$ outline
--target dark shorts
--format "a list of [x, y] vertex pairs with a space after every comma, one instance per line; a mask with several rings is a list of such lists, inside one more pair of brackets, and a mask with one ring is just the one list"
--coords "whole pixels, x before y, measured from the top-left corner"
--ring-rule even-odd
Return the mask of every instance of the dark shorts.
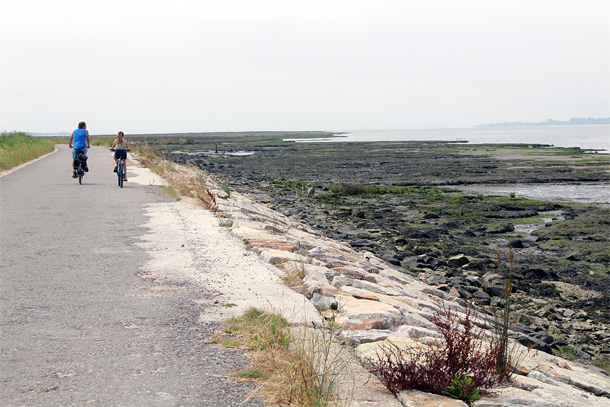
[[125, 150], [115, 150], [114, 157], [115, 158], [117, 159], [120, 158], [126, 159], [127, 157], [127, 151]]

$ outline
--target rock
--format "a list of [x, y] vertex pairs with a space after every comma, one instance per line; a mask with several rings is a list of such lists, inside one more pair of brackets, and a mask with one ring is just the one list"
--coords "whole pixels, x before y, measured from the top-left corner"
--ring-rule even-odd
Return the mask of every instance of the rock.
[[260, 256], [262, 260], [267, 262], [273, 265], [283, 264], [289, 261], [293, 261], [298, 262], [300, 259], [299, 255], [295, 253], [289, 252], [283, 250], [271, 249], [265, 249], [260, 252]]
[[461, 296], [457, 289], [454, 287], [452, 287], [449, 292], [449, 294], [457, 298], [460, 298]]
[[382, 259], [393, 265], [400, 266], [401, 266], [401, 260], [403, 259], [397, 259], [394, 255], [388, 254], [386, 254], [382, 256]]
[[474, 292], [473, 296], [475, 299], [481, 301], [483, 304], [488, 305], [491, 303], [491, 299], [490, 295], [483, 291], [479, 291], [481, 290]]
[[544, 342], [549, 345], [553, 344], [555, 340], [554, 339], [551, 335], [544, 331], [539, 331], [537, 332], [536, 332], [532, 335], [531, 336]]
[[373, 248], [375, 247], [375, 243], [371, 241], [364, 239], [354, 239], [349, 242], [350, 246], [357, 248]]
[[499, 285], [493, 284], [495, 285], [491, 285], [487, 286], [487, 290], [486, 291], [490, 296], [497, 297], [504, 297], [505, 293], [504, 294], [504, 289], [505, 289], [504, 285]]
[[413, 348], [424, 348], [424, 345], [413, 339], [405, 337], [395, 336], [388, 336], [386, 340], [380, 341], [364, 343], [357, 347], [355, 351], [357, 357], [362, 361], [366, 363], [367, 359], [376, 360], [378, 359], [378, 355], [383, 355], [383, 350], [389, 346], [388, 341], [402, 349]]
[[287, 251], [294, 251], [296, 248], [296, 244], [276, 239], [249, 239], [247, 246], [248, 248], [253, 249], [267, 248], [271, 249]]
[[326, 287], [330, 287], [325, 275], [319, 271], [313, 270], [309, 270], [303, 280], [303, 284], [305, 289], [307, 293], [311, 294], [316, 293], [320, 293], [321, 290]]
[[460, 254], [452, 257], [447, 260], [448, 265], [454, 267], [461, 267], [469, 263], [470, 259], [465, 255], [464, 254]]
[[511, 240], [508, 245], [508, 247], [513, 248], [523, 248], [525, 247], [523, 241], [520, 239], [514, 239], [516, 240]]
[[570, 309], [566, 309], [563, 313], [563, 316], [566, 318], [570, 318], [575, 315], [575, 313], [574, 311]]
[[533, 269], [528, 269], [523, 271], [524, 276], [527, 278], [535, 280], [539, 280], [546, 279], [549, 277], [549, 272], [548, 274], [545, 270], [538, 268], [531, 268]]
[[350, 330], [365, 330], [380, 329], [382, 330], [391, 328], [392, 323], [386, 318], [367, 318], [363, 319], [351, 319], [347, 321], [343, 324], [343, 329]]
[[398, 325], [403, 319], [401, 312], [393, 306], [375, 301], [371, 301], [352, 297], [338, 296], [339, 306], [339, 313], [336, 317], [336, 322], [342, 324], [350, 321], [357, 328], [345, 327], [345, 329], [362, 329], [370, 325], [370, 329], [386, 329]]
[[334, 297], [330, 297], [318, 294], [319, 293], [314, 293], [310, 301], [317, 309], [322, 311], [330, 309], [337, 310], [338, 305], [337, 301]]
[[347, 330], [343, 329], [341, 332], [341, 336], [344, 342], [353, 346], [358, 346], [362, 344], [382, 341], [388, 338], [388, 336], [392, 335], [392, 331], [388, 330], [380, 330], [376, 329], [370, 330]]
[[223, 199], [227, 199], [231, 196], [225, 191], [223, 190], [219, 190], [215, 192], [216, 197], [219, 198]]
[[460, 400], [454, 399], [440, 395], [432, 394], [414, 390], [407, 390], [399, 393], [397, 397], [404, 407], [467, 407], [467, 404]]
[[340, 288], [346, 286], [350, 286], [356, 281], [354, 278], [342, 275], [340, 275], [334, 277], [331, 284], [335, 287]]
[[379, 285], [375, 283], [370, 282], [366, 280], [354, 280], [352, 285], [353, 287], [369, 291], [375, 293], [386, 295], [397, 295], [398, 293], [394, 290], [390, 288], [386, 288]]
[[533, 346], [533, 349], [536, 350], [547, 353], [552, 354], [552, 350], [550, 346], [545, 342], [541, 340], [523, 333], [517, 333], [515, 336], [515, 340], [521, 344], [525, 346]]
[[413, 339], [417, 340], [420, 338], [425, 337], [442, 338], [442, 335], [436, 330], [415, 326], [401, 325], [396, 331], [396, 335], [406, 335]]
[[521, 366], [516, 366], [518, 367], [513, 367], [513, 373], [520, 375], [525, 376], [529, 375], [532, 371], [529, 369], [525, 367]]
[[401, 311], [404, 324], [413, 326], [422, 327], [431, 330], [436, 330], [436, 326], [430, 321], [419, 314], [405, 309], [401, 310]]

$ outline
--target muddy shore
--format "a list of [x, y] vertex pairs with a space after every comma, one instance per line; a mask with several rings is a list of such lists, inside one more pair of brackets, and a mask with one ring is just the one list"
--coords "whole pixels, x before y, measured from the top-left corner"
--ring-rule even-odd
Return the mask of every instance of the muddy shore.
[[[465, 298], [495, 306], [502, 302], [500, 288], [506, 276], [516, 284], [514, 314], [524, 331], [538, 332], [551, 351], [566, 356], [588, 359], [608, 364], [610, 332], [610, 277], [610, 250], [608, 240], [610, 209], [604, 204], [588, 204], [526, 199], [515, 193], [503, 196], [460, 191], [460, 187], [523, 185], [594, 185], [603, 191], [610, 184], [610, 157], [581, 150], [522, 145], [473, 145], [445, 142], [311, 143], [291, 143], [267, 139], [237, 141], [220, 139], [163, 144], [166, 155], [176, 162], [194, 164], [204, 169], [230, 189], [245, 193], [283, 213], [310, 225], [324, 235], [375, 253], [405, 272], [414, 273], [429, 284], [448, 291], [454, 288]], [[479, 291], [482, 283], [486, 285], [488, 298], [473, 298], [472, 293]], [[457, 265], [449, 260], [459, 254], [468, 257], [468, 264]], [[515, 253], [512, 268], [508, 260], [509, 252]]]

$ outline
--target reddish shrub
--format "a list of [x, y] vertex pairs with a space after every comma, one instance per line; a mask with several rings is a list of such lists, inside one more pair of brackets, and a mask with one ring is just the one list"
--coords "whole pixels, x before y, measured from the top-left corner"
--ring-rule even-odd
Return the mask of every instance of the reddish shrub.
[[473, 307], [468, 306], [465, 316], [459, 316], [456, 311], [444, 305], [434, 316], [434, 323], [444, 339], [444, 344], [428, 344], [421, 347], [415, 346], [400, 347], [390, 341], [378, 351], [376, 360], [368, 357], [365, 361], [371, 372], [377, 376], [391, 392], [395, 394], [403, 390], [412, 389], [439, 394], [444, 393], [454, 378], [469, 378], [468, 387], [464, 389], [466, 393], [495, 386], [507, 378], [507, 369], [498, 372], [497, 368], [502, 346], [499, 340], [487, 338], [483, 330], [475, 326], [474, 322], [477, 314]]

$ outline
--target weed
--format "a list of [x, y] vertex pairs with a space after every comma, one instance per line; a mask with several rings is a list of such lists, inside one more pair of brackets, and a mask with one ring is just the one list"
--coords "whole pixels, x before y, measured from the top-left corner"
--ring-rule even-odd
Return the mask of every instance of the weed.
[[[502, 295], [503, 303], [502, 309], [500, 311], [493, 305], [489, 307], [494, 317], [491, 322], [493, 339], [494, 343], [498, 343], [499, 351], [496, 369], [499, 374], [504, 374], [508, 379], [512, 374], [512, 367], [517, 365], [523, 356], [520, 349], [519, 345], [515, 343], [511, 346], [509, 339], [509, 327], [518, 321], [510, 318], [510, 310], [512, 298], [512, 287], [514, 260], [514, 253], [511, 249], [509, 252], [509, 264]], [[499, 252], [497, 252], [497, 261], [500, 268], [502, 267], [502, 260]], [[484, 305], [480, 304], [485, 311], [487, 309]], [[485, 282], [483, 281], [483, 288], [486, 290]], [[528, 347], [528, 351], [534, 346]], [[518, 280], [515, 285], [518, 287]]]
[[[385, 343], [377, 353], [377, 358], [366, 358], [365, 360], [372, 373], [376, 374], [391, 392], [395, 394], [406, 389], [414, 389], [439, 394], [449, 391], [457, 392], [468, 397], [476, 395], [475, 390], [493, 387], [507, 378], [507, 370], [498, 371], [498, 361], [500, 357], [501, 345], [497, 339], [487, 339], [483, 330], [476, 327], [475, 322], [477, 314], [473, 306], [467, 306], [464, 316], [458, 315], [456, 311], [443, 304], [439, 311], [435, 312], [433, 321], [445, 341], [443, 345], [431, 344], [401, 348], [392, 342]], [[455, 383], [456, 377], [460, 385]]]
[[283, 279], [287, 286], [298, 292], [302, 292], [303, 284], [303, 279], [305, 278], [306, 274], [305, 266], [304, 262], [288, 262], [283, 268], [287, 275]]
[[247, 379], [256, 380], [262, 379], [264, 377], [264, 373], [263, 370], [258, 367], [250, 367], [236, 374], [236, 377], [243, 379]]
[[450, 397], [461, 400], [465, 402], [470, 405], [474, 402], [482, 398], [480, 394], [478, 388], [471, 391], [472, 387], [472, 378], [465, 376], [460, 376], [456, 373], [449, 386], [445, 389], [444, 394]]
[[227, 183], [221, 183], [220, 188], [229, 196], [231, 195], [230, 190], [230, 189]]
[[226, 220], [222, 220], [219, 222], [219, 226], [221, 227], [225, 227], [230, 228], [233, 226], [233, 221], [232, 219], [228, 219]]

